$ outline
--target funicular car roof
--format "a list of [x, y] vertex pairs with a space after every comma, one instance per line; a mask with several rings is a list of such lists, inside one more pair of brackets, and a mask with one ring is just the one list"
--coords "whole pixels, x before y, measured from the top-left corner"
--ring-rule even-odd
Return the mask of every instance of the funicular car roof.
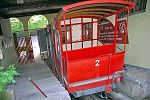
[[134, 4], [136, 3], [122, 0], [88, 0], [86, 1], [85, 1], [69, 5], [68, 6], [64, 6], [62, 10], [61, 10], [57, 16], [57, 17], [59, 20], [63, 20], [64, 16], [63, 16], [65, 13], [65, 19], [74, 17], [87, 16], [101, 17], [105, 17], [111, 15], [112, 15], [124, 9], [125, 10], [133, 8], [136, 5]]

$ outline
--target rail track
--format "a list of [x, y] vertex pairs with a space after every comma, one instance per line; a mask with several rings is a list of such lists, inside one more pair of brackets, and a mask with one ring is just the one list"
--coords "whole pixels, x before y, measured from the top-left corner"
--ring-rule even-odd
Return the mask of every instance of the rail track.
[[108, 97], [104, 98], [100, 93], [94, 93], [96, 94], [91, 94], [86, 96], [78, 97], [80, 98], [75, 98], [72, 96], [71, 95], [71, 100], [112, 100], [112, 99]]

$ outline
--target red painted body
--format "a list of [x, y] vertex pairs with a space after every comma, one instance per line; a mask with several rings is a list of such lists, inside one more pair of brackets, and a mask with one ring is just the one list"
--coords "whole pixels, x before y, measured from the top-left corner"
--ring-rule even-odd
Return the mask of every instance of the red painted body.
[[[106, 45], [97, 47], [81, 49], [80, 50], [68, 51], [68, 59], [66, 68], [65, 72], [66, 76], [65, 76], [68, 83], [68, 85], [72, 83], [83, 81], [87, 80], [94, 79], [107, 76], [107, 75], [111, 75], [116, 72], [118, 71], [122, 71], [123, 70], [124, 60], [124, 52], [117, 53], [116, 54], [114, 49], [115, 49], [113, 44], [109, 45]], [[85, 85], [85, 87], [83, 84], [82, 89], [79, 88], [82, 86], [78, 86], [79, 89], [76, 90], [88, 89], [86, 88], [89, 87], [93, 87], [102, 86], [106, 85], [106, 82], [108, 80], [103, 81], [95, 82]], [[74, 92], [76, 91], [72, 90], [73, 88], [77, 89], [74, 87], [70, 87], [69, 90], [69, 92]], [[96, 66], [97, 63], [96, 60], [99, 60], [99, 66]], [[108, 70], [110, 66], [110, 71], [108, 74]], [[109, 85], [112, 81], [108, 83]]]
[[[65, 86], [69, 93], [71, 93], [92, 88], [100, 87], [101, 86], [105, 86], [110, 90], [110, 84], [115, 84], [115, 83], [118, 77], [121, 81], [121, 75], [114, 77], [112, 77], [114, 74], [123, 71], [125, 52], [125, 48], [124, 50], [118, 49], [121, 51], [117, 51], [117, 42], [116, 42], [118, 27], [118, 16], [119, 12], [126, 10], [128, 10], [133, 7], [134, 7], [134, 3], [120, 0], [91, 0], [83, 2], [82, 2], [70, 5], [63, 8], [55, 19], [51, 27], [48, 28], [50, 32], [51, 46], [50, 52], [51, 56], [51, 60], [50, 62], [54, 73], [58, 78], [61, 82]], [[102, 43], [99, 37], [98, 36], [100, 33], [100, 28], [99, 23], [101, 20], [106, 18], [106, 16], [110, 16], [112, 15], [116, 15], [115, 23], [114, 28], [114, 34], [113, 43]], [[112, 8], [106, 9], [102, 9], [94, 8], [95, 11], [92, 12], [92, 14], [87, 12], [87, 14], [83, 14], [85, 10], [89, 10], [85, 7], [94, 7], [98, 5], [99, 4], [100, 5], [104, 4], [106, 6], [110, 6], [125, 5], [123, 8], [122, 6], [116, 10], [110, 10]], [[103, 16], [102, 14], [98, 17], [97, 13], [94, 12], [98, 10], [104, 11], [108, 10]], [[82, 35], [75, 39], [74, 30], [74, 27], [77, 27], [78, 25], [78, 30], [75, 31], [77, 35]], [[80, 22], [73, 23], [74, 18], [79, 18]], [[85, 17], [86, 18], [90, 18], [92, 20], [89, 22], [84, 21]], [[126, 39], [124, 39], [124, 49], [126, 45]], [[74, 44], [77, 44], [78, 42], [78, 47], [75, 48]], [[85, 43], [87, 43], [87, 41], [89, 46], [85, 47]], [[94, 34], [98, 34], [96, 38], [94, 38]], [[65, 20], [69, 20], [68, 24]], [[128, 34], [126, 33], [123, 35], [127, 35]], [[107, 14], [107, 13], [109, 11], [111, 12]], [[102, 12], [97, 12], [100, 13], [104, 13]], [[126, 32], [127, 32], [127, 28], [126, 27]], [[101, 42], [101, 45], [98, 44]], [[74, 14], [74, 16], [71, 15]], [[96, 41], [97, 43], [94, 42]]]

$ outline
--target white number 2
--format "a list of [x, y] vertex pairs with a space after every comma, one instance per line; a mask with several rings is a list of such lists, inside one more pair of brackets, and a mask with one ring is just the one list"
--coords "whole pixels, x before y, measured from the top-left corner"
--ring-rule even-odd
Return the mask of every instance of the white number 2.
[[96, 60], [95, 63], [96, 63], [95, 66], [100, 66], [100, 60]]

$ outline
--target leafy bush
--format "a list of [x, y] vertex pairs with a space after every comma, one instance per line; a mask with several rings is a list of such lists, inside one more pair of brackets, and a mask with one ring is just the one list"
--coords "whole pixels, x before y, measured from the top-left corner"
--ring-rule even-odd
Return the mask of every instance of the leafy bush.
[[14, 64], [9, 65], [9, 68], [5, 71], [0, 71], [0, 92], [6, 91], [5, 90], [5, 86], [8, 84], [12, 83], [16, 83], [16, 80], [15, 82], [14, 77], [20, 75], [16, 72], [16, 68]]
[[23, 31], [24, 30], [23, 23], [17, 18], [10, 18], [11, 28], [12, 33], [15, 33], [17, 31]]
[[42, 15], [36, 15], [32, 16], [28, 22], [28, 28], [31, 29], [37, 29], [46, 27], [46, 26], [48, 23], [48, 21], [46, 17]]

